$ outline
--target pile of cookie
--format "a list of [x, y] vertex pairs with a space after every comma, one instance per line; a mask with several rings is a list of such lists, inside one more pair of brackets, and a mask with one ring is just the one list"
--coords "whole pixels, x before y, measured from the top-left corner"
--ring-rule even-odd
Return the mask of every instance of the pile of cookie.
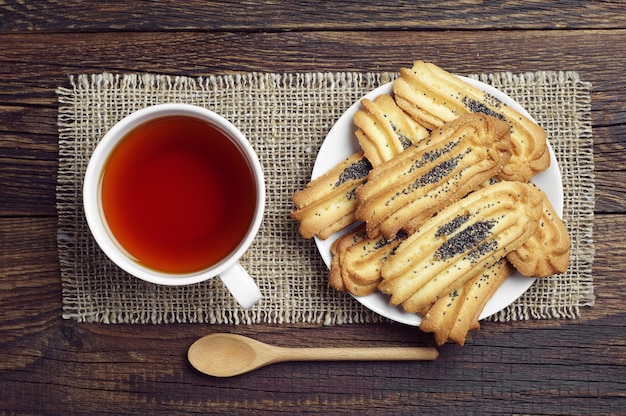
[[464, 345], [468, 331], [479, 328], [478, 319], [487, 302], [515, 268], [528, 277], [544, 277], [565, 271], [568, 267], [570, 242], [566, 228], [543, 191], [533, 184], [531, 177], [549, 167], [550, 160], [545, 131], [534, 122], [492, 96], [431, 63], [416, 61], [411, 69], [403, 68], [393, 84], [393, 94], [382, 94], [372, 100], [362, 99], [360, 109], [355, 115], [356, 135], [362, 150], [350, 156], [294, 194], [293, 199], [296, 208], [290, 216], [300, 222], [300, 234], [306, 238], [318, 237], [324, 239], [354, 224], [333, 242], [329, 281], [331, 287], [360, 297], [379, 291], [390, 296], [390, 304], [422, 316], [421, 330], [433, 333], [439, 346], [449, 340]]

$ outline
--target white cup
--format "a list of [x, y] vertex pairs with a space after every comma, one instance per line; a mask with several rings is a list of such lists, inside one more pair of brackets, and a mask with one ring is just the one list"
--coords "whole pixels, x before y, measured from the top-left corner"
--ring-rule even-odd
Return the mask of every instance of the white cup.
[[[263, 171], [257, 155], [243, 134], [225, 118], [207, 109], [187, 104], [163, 104], [145, 108], [128, 116], [115, 125], [101, 140], [91, 156], [84, 179], [83, 194], [83, 202], [86, 219], [94, 238], [101, 249], [115, 264], [128, 273], [147, 282], [163, 285], [185, 285], [197, 283], [218, 276], [243, 308], [249, 308], [260, 300], [261, 296], [259, 288], [243, 267], [239, 264], [239, 260], [255, 238], [262, 221], [265, 203], [265, 188]], [[234, 143], [245, 157], [252, 171], [256, 184], [256, 205], [253, 218], [246, 234], [233, 251], [217, 263], [202, 270], [186, 273], [163, 272], [147, 267], [139, 262], [123, 248], [109, 228], [104, 212], [102, 200], [102, 180], [107, 161], [112, 151], [126, 136], [130, 131], [147, 122], [164, 117], [182, 116], [200, 119], [217, 128]]]

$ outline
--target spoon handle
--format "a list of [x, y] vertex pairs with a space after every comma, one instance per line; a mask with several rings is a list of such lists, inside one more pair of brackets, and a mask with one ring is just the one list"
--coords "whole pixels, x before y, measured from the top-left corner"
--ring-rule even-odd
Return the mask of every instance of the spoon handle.
[[281, 352], [281, 361], [385, 361], [394, 361], [435, 360], [438, 356], [438, 352], [436, 348], [430, 347], [374, 347], [370, 348], [366, 347], [335, 347], [331, 348], [280, 348]]

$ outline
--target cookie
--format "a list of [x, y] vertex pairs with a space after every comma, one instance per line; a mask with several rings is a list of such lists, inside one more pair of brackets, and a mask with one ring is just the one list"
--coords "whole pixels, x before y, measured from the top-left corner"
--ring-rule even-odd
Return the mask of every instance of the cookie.
[[304, 238], [310, 238], [317, 236], [324, 240], [334, 233], [343, 229], [355, 221], [355, 213], [357, 205], [356, 190], [360, 185], [364, 183], [372, 166], [361, 151], [350, 156], [322, 175], [308, 183], [305, 189], [295, 192], [293, 196], [293, 201], [297, 209], [290, 214], [291, 218], [300, 222], [299, 231]]
[[331, 252], [333, 256], [329, 274], [329, 285], [341, 291], [348, 292], [356, 296], [363, 296], [376, 292], [377, 286], [381, 279], [381, 269], [388, 256], [400, 243], [406, 236], [401, 234], [394, 240], [387, 240], [383, 237], [369, 238], [366, 233], [363, 224], [340, 237], [331, 245]]
[[479, 329], [478, 319], [488, 301], [511, 273], [514, 269], [506, 259], [502, 259], [493, 265], [470, 279], [461, 287], [438, 299], [423, 316], [420, 326], [421, 331], [433, 333], [438, 346], [448, 341], [452, 341], [463, 346], [469, 331]]
[[354, 119], [354, 123], [358, 128], [355, 134], [366, 158], [375, 166], [386, 161], [427, 137], [430, 132], [423, 126], [415, 121], [401, 109], [397, 106], [393, 98], [387, 94], [381, 94], [373, 100], [365, 99], [361, 100], [362, 109], [356, 112]]
[[390, 305], [401, 305], [408, 312], [424, 312], [440, 297], [447, 295], [473, 277], [487, 269], [524, 243], [537, 229], [542, 210], [541, 195], [535, 187], [519, 182], [503, 181], [486, 187], [483, 187], [445, 208], [422, 225], [418, 231], [404, 240], [387, 260], [381, 270], [382, 280], [378, 287], [380, 291], [391, 296]]
[[508, 123], [511, 129], [512, 157], [499, 175], [502, 179], [526, 182], [533, 176], [549, 167], [550, 161], [545, 130], [531, 120], [496, 98], [433, 64], [422, 61], [415, 61], [411, 69], [404, 68], [400, 70], [401, 76], [394, 81], [393, 91], [398, 105], [419, 123], [431, 129], [440, 127], [443, 123], [451, 121], [466, 113], [479, 112], [494, 116]]
[[522, 246], [507, 255], [509, 260], [519, 272], [526, 276], [542, 278], [566, 271], [569, 263], [570, 249], [570, 239], [569, 234], [562, 220], [558, 215], [544, 191], [539, 191], [542, 196], [542, 213], [537, 230]]
[[358, 220], [366, 222], [368, 235], [374, 237], [381, 234], [388, 239], [393, 239], [399, 230], [410, 228], [409, 233], [418, 228], [421, 223], [453, 201], [457, 200], [478, 187], [483, 182], [500, 171], [510, 157], [509, 128], [507, 124], [493, 117], [482, 114], [466, 114], [434, 131], [424, 146], [413, 146], [386, 162], [375, 167], [371, 170], [366, 183], [357, 189], [358, 206], [355, 215]]

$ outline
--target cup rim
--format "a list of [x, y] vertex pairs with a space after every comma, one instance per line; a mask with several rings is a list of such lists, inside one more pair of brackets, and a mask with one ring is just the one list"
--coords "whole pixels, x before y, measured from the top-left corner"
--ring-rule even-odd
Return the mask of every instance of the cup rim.
[[[127, 273], [148, 282], [162, 285], [175, 286], [187, 285], [201, 282], [217, 276], [237, 262], [252, 243], [257, 234], [263, 220], [266, 200], [265, 181], [262, 166], [254, 149], [243, 133], [228, 120], [214, 111], [191, 104], [169, 103], [150, 106], [131, 113], [115, 124], [100, 140], [89, 159], [84, 177], [83, 190], [83, 207], [88, 226], [97, 244], [110, 260]], [[159, 271], [142, 265], [132, 259], [115, 239], [108, 228], [102, 209], [100, 194], [103, 167], [111, 151], [124, 136], [134, 128], [150, 120], [173, 115], [182, 115], [200, 118], [211, 123], [236, 142], [246, 156], [251, 167], [256, 181], [257, 204], [253, 220], [244, 239], [240, 243], [226, 258], [208, 268], [188, 273], [171, 273]]]

